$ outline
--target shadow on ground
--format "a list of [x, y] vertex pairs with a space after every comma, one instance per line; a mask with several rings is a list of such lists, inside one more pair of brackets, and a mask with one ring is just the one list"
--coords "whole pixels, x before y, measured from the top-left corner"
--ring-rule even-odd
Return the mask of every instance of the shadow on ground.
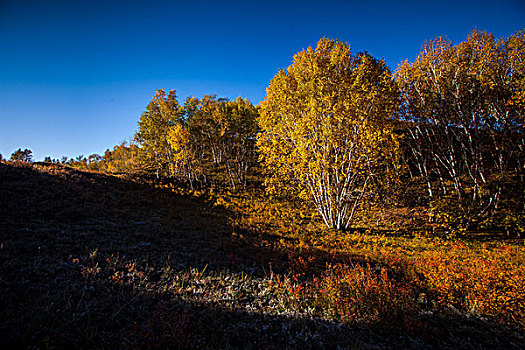
[[273, 303], [277, 296], [263, 294], [262, 284], [268, 283], [269, 261], [286, 261], [284, 254], [258, 245], [255, 239], [242, 241], [236, 239], [226, 211], [216, 207], [210, 199], [176, 195], [169, 191], [157, 189], [152, 183], [143, 183], [113, 176], [84, 172], [54, 164], [12, 165], [0, 163], [0, 345], [4, 348], [259, 348], [265, 349], [300, 348], [502, 348], [521, 348], [523, 339], [512, 330], [501, 329], [488, 322], [457, 316], [421, 316], [426, 326], [413, 331], [347, 326], [327, 319], [315, 319], [279, 310]]

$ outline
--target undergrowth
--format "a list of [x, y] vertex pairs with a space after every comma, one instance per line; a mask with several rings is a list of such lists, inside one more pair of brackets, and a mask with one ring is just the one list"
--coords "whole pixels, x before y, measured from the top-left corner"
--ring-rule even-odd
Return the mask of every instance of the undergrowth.
[[0, 214], [0, 345], [13, 348], [113, 348], [136, 349], [175, 348], [413, 348], [522, 348], [524, 326], [524, 273], [525, 249], [521, 240], [470, 239], [434, 236], [430, 232], [357, 228], [343, 232], [325, 229], [317, 214], [304, 202], [266, 197], [263, 191], [255, 189], [231, 192], [225, 190], [191, 191], [172, 184], [138, 181], [69, 169], [57, 165], [11, 166], [0, 164], [0, 189], [4, 199]]
[[[274, 236], [274, 249], [290, 252], [292, 271], [309, 271], [314, 275], [316, 290], [312, 293], [312, 283], [307, 283], [308, 300], [315, 299], [317, 307], [331, 309], [345, 320], [352, 321], [360, 318], [361, 309], [368, 309], [376, 304], [384, 306], [371, 311], [378, 319], [387, 320], [391, 318], [387, 311], [403, 314], [413, 308], [408, 305], [417, 305], [419, 310], [436, 312], [453, 309], [472, 316], [489, 317], [505, 323], [512, 323], [525, 327], [525, 250], [523, 240], [504, 240], [476, 238], [466, 239], [433, 235], [431, 231], [401, 232], [356, 229], [345, 232], [324, 229], [321, 222], [306, 204], [288, 203], [265, 197], [261, 191], [253, 193], [218, 196], [216, 204], [233, 211], [233, 225], [246, 232], [256, 232], [258, 236]], [[397, 291], [402, 291], [403, 298], [397, 297]], [[373, 300], [363, 294], [373, 295]], [[348, 299], [347, 295], [354, 295], [353, 299]], [[322, 299], [316, 294], [324, 294]]]

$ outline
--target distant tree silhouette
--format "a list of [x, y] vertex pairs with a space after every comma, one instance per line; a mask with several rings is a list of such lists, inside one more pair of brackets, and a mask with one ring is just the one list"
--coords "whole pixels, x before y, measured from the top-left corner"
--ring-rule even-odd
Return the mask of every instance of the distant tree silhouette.
[[18, 150], [14, 152], [11, 156], [11, 161], [29, 163], [33, 161], [32, 152], [31, 150], [27, 149], [22, 150], [20, 147]]

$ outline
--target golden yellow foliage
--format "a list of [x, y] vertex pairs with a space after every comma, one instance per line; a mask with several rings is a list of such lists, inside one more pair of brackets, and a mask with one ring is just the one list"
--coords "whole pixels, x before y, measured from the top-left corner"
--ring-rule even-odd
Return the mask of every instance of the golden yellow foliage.
[[313, 201], [327, 226], [346, 229], [363, 200], [373, 195], [373, 189], [385, 184], [392, 175], [398, 154], [398, 142], [387, 120], [396, 112], [398, 104], [398, 89], [385, 63], [375, 59], [366, 53], [352, 54], [349, 44], [324, 38], [318, 42], [316, 49], [309, 48], [295, 55], [293, 64], [286, 70], [281, 70], [272, 80], [265, 99], [261, 104], [260, 126], [262, 130], [258, 137], [258, 145], [262, 161], [272, 174], [267, 183], [269, 190], [273, 191], [287, 187], [304, 198]]
[[403, 107], [402, 116], [406, 124], [406, 139], [412, 156], [415, 172], [425, 180], [429, 197], [437, 218], [441, 217], [464, 229], [485, 222], [491, 222], [501, 208], [510, 184], [523, 179], [523, 160], [524, 152], [523, 117], [525, 106], [522, 101], [525, 89], [525, 36], [522, 31], [506, 39], [497, 40], [491, 33], [474, 30], [464, 41], [456, 45], [442, 37], [426, 42], [414, 63], [404, 62], [397, 70], [396, 77], [402, 92]]
[[171, 149], [172, 155], [172, 160], [170, 166], [174, 175], [186, 177], [189, 181], [191, 187], [193, 183], [202, 172], [202, 168], [197, 158], [196, 151], [189, 129], [185, 125], [179, 124], [175, 124], [169, 128], [167, 138], [168, 143]]

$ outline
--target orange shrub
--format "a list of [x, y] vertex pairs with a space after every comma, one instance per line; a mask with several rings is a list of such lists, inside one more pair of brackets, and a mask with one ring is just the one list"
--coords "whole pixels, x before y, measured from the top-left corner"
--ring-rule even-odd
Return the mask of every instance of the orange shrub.
[[[288, 265], [292, 274], [308, 272], [317, 276], [318, 291], [311, 286], [300, 292], [303, 297], [301, 304], [296, 300], [297, 306], [309, 303], [319, 309], [331, 310], [332, 315], [349, 320], [365, 319], [369, 320], [394, 319], [409, 311], [410, 300], [422, 299], [421, 307], [430, 308], [436, 312], [452, 306], [457, 310], [474, 315], [493, 317], [503, 322], [513, 322], [525, 327], [525, 249], [522, 243], [498, 241], [484, 243], [456, 238], [447, 239], [424, 235], [408, 236], [390, 236], [367, 232], [345, 232], [324, 229], [316, 216], [305, 204], [267, 198], [260, 193], [254, 193], [232, 196], [220, 203], [234, 213], [234, 225], [248, 232], [255, 232], [262, 237], [280, 237], [271, 243], [274, 250], [285, 251], [291, 258]], [[382, 266], [384, 270], [365, 267], [367, 263], [373, 266]], [[393, 280], [387, 271], [392, 272], [397, 278]], [[324, 262], [333, 263], [324, 267]], [[357, 260], [362, 265], [354, 265]]]
[[389, 276], [387, 268], [373, 269], [369, 265], [365, 266], [358, 265], [352, 266], [338, 264], [327, 266], [325, 273], [320, 277], [315, 279], [311, 285], [312, 292], [315, 296], [316, 304], [319, 308], [331, 310], [343, 321], [349, 322], [388, 323], [394, 326], [394, 321], [403, 319], [414, 311], [415, 294], [410, 286], [405, 283], [397, 281]]

